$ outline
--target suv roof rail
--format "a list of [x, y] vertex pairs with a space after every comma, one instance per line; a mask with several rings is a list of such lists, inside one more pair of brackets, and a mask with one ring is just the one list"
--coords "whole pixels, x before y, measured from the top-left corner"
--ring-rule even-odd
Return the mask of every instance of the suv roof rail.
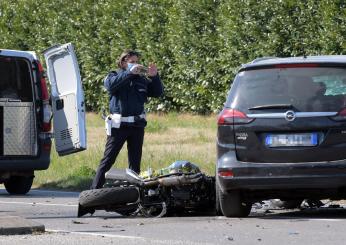
[[277, 58], [279, 57], [269, 56], [267, 57], [262, 57], [254, 59], [251, 63], [254, 63], [264, 60]]

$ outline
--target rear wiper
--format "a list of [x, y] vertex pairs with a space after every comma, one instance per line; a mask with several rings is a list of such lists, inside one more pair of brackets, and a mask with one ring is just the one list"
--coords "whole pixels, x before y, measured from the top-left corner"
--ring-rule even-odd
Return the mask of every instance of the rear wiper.
[[290, 104], [267, 104], [269, 105], [264, 105], [256, 106], [248, 108], [248, 110], [256, 110], [273, 109], [290, 109], [294, 107]]

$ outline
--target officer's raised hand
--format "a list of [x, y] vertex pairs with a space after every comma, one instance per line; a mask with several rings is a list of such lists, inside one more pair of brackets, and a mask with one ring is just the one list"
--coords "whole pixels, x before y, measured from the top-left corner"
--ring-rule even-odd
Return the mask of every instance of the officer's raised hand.
[[156, 65], [154, 63], [150, 63], [148, 67], [148, 71], [147, 73], [149, 77], [153, 77], [157, 75], [158, 72], [157, 69]]

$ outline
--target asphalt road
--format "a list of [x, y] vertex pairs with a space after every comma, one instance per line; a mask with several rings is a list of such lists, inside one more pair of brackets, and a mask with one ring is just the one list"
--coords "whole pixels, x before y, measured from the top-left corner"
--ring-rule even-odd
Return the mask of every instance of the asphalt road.
[[0, 189], [0, 215], [20, 216], [44, 224], [47, 232], [41, 234], [4, 236], [0, 236], [0, 244], [43, 244], [47, 245], [62, 244], [150, 244], [273, 244], [324, 244], [345, 244], [346, 234], [343, 229], [346, 225], [346, 208], [327, 208], [299, 210], [269, 210], [253, 208], [249, 218], [229, 218], [214, 216], [182, 217], [152, 218], [134, 218], [122, 217], [115, 213], [109, 213], [102, 211], [97, 211], [92, 217], [77, 218], [78, 192], [67, 192], [36, 190], [32, 190], [25, 196], [9, 196], [4, 189]]

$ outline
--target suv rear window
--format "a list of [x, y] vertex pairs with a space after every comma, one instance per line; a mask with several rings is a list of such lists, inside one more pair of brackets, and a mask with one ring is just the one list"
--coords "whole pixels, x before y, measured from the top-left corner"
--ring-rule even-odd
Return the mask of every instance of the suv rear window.
[[263, 69], [243, 71], [238, 74], [235, 79], [226, 103], [227, 107], [235, 108], [244, 112], [248, 112], [249, 108], [266, 105], [281, 105], [279, 104], [291, 105], [295, 110], [305, 112], [335, 112], [339, 111], [346, 106], [346, 69], [337, 67], [300, 67], [298, 68], [281, 68]]

